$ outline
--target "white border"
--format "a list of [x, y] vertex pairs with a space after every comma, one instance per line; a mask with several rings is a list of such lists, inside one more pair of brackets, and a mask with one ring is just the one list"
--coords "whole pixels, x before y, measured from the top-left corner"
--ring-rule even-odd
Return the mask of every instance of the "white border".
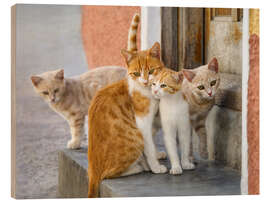
[[[0, 2], [1, 26], [1, 53], [1, 75], [0, 86], [1, 98], [0, 102], [1, 114], [1, 148], [0, 146], [1, 162], [0, 177], [1, 181], [0, 186], [0, 198], [2, 202], [16, 201], [10, 197], [10, 121], [10, 56], [10, 7], [16, 3], [33, 3], [46, 4], [93, 5], [129, 5], [152, 6], [168, 6], [191, 7], [230, 7], [261, 8], [260, 25], [261, 23], [260, 44], [260, 92], [262, 93], [260, 97], [260, 132], [261, 148], [260, 156], [261, 163], [260, 172], [261, 176], [260, 180], [261, 190], [261, 195], [257, 196], [221, 196], [215, 197], [211, 196], [205, 197], [181, 197], [147, 198], [134, 198], [124, 199], [126, 198], [90, 200], [93, 202], [128, 202], [147, 202], [152, 201], [165, 203], [163, 201], [178, 202], [191, 202], [224, 203], [231, 201], [243, 202], [247, 203], [252, 202], [269, 202], [269, 182], [270, 178], [269, 173], [270, 169], [268, 161], [270, 152], [269, 120], [270, 110], [269, 112], [270, 96], [270, 90], [269, 92], [270, 82], [269, 77], [270, 73], [269, 62], [270, 28], [269, 24], [270, 14], [268, 1], [262, 0], [247, 0], [243, 1], [227, 0], [172, 0], [168, 1], [160, 0], [135, 0], [131, 1], [127, 0], [90, 0], [74, 0], [70, 1], [66, 0], [56, 0], [22, 1], [11, 0]], [[24, 200], [24, 202], [38, 202], [43, 201], [58, 202], [79, 201], [77, 199], [64, 199], [58, 200], [54, 199], [46, 200]], [[80, 199], [80, 201], [84, 201], [89, 203], [90, 199]]]

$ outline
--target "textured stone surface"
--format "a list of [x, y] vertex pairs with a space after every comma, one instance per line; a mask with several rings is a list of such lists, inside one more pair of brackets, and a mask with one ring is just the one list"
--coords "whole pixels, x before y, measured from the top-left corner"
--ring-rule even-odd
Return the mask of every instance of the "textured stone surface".
[[220, 71], [225, 73], [229, 73], [242, 74], [242, 22], [219, 21], [215, 17], [215, 20], [211, 20], [208, 30], [209, 34], [209, 39], [206, 45], [206, 62], [210, 61], [212, 57], [216, 56], [219, 62], [219, 67]]
[[221, 73], [220, 76], [220, 85], [219, 90], [215, 96], [216, 102], [217, 105], [223, 107], [229, 108], [240, 111], [242, 110], [242, 79], [241, 75], [231, 74], [225, 73]]
[[58, 196], [64, 198], [70, 198], [87, 197], [88, 187], [88, 180], [87, 169], [88, 165], [87, 156], [87, 150], [88, 149], [84, 148], [79, 150], [73, 151], [67, 149], [59, 152], [58, 157], [59, 161], [58, 184]]
[[[128, 31], [131, 23], [132, 17], [136, 12], [140, 14], [140, 7], [120, 6], [82, 6], [82, 26], [81, 31], [82, 33], [83, 43], [88, 62], [89, 68], [94, 68], [96, 67], [110, 65], [125, 66], [124, 60], [120, 53], [120, 50], [127, 48]], [[140, 48], [140, 27], [138, 33], [137, 43]]]
[[241, 139], [242, 133], [242, 112], [236, 111], [226, 108], [221, 108], [215, 105], [210, 112], [207, 119], [206, 124], [208, 135], [208, 142], [209, 150], [212, 155], [214, 159], [222, 162], [226, 165], [235, 169], [241, 172], [241, 149], [242, 137]]
[[259, 141], [259, 45], [259, 35], [254, 34], [250, 37], [249, 42], [250, 50], [249, 48], [250, 58], [250, 68], [248, 86], [248, 106], [247, 123], [248, 145], [248, 190], [249, 194], [259, 194], [259, 161], [260, 163], [259, 156], [259, 146], [260, 148]]
[[[167, 173], [165, 174], [154, 174], [150, 172], [146, 172], [136, 175], [105, 180], [101, 183], [100, 190], [101, 197], [136, 197], [159, 196], [171, 196], [194, 195], [235, 195], [240, 194], [240, 174], [236, 171], [217, 163], [211, 162], [199, 162], [196, 169], [192, 171], [184, 171], [184, 174], [179, 176], [174, 176]], [[86, 149], [78, 150], [71, 150], [65, 149], [59, 152], [59, 197], [87, 197], [87, 154]], [[160, 137], [155, 139], [159, 148], [163, 148]], [[165, 164], [169, 167], [168, 159], [161, 162]]]

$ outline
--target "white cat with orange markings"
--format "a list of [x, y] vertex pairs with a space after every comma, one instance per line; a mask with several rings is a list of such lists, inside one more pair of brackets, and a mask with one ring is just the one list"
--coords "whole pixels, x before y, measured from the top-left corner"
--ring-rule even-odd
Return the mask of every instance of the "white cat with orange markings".
[[[164, 134], [164, 140], [166, 148], [171, 164], [170, 173], [175, 175], [180, 174], [185, 170], [190, 170], [195, 168], [194, 164], [189, 160], [190, 151], [191, 135], [191, 126], [189, 118], [189, 105], [184, 99], [182, 95], [181, 87], [183, 80], [183, 74], [180, 72], [176, 72], [170, 69], [164, 68], [159, 74], [158, 76], [153, 79], [152, 84], [152, 93], [156, 98], [160, 99], [159, 108], [160, 112], [161, 122]], [[180, 143], [181, 155], [181, 165], [180, 163], [177, 150], [177, 135]]]

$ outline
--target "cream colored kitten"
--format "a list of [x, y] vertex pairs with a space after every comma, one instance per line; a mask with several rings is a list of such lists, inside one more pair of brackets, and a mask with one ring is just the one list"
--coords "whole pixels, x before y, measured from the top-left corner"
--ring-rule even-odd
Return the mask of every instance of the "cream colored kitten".
[[31, 79], [35, 90], [49, 105], [54, 111], [58, 113], [66, 119], [70, 126], [71, 138], [67, 144], [67, 147], [71, 149], [76, 149], [80, 147], [81, 141], [84, 134], [84, 130], [85, 116], [87, 115], [90, 102], [97, 90], [107, 85], [120, 80], [126, 76], [127, 70], [121, 67], [101, 67], [87, 72], [79, 76], [72, 78], [65, 78], [63, 69], [59, 70], [51, 71], [43, 73], [39, 75], [32, 76]]
[[[220, 81], [220, 77], [218, 71], [218, 62], [216, 58], [214, 58], [207, 64], [194, 69], [184, 69], [183, 72], [184, 76], [184, 80], [182, 85], [183, 95], [185, 99], [189, 104], [189, 111], [191, 123], [193, 128], [196, 132], [199, 138], [199, 147], [200, 157], [204, 159], [214, 159], [214, 149], [207, 145], [207, 134], [205, 124], [206, 119], [209, 112], [215, 103], [215, 95], [218, 90]], [[215, 146], [212, 142], [211, 147]]]
[[[158, 76], [153, 80], [152, 85], [152, 93], [156, 98], [160, 99], [159, 107], [162, 127], [163, 128], [165, 145], [170, 159], [171, 165], [170, 174], [181, 174], [183, 169], [189, 170], [195, 168], [194, 164], [190, 162], [189, 157], [190, 152], [191, 132], [191, 127], [189, 117], [189, 107], [187, 102], [183, 98], [181, 90], [181, 85], [183, 80], [183, 76], [181, 72], [176, 72], [170, 69], [164, 68]], [[181, 165], [180, 163], [177, 150], [177, 135], [179, 140], [181, 152]]]

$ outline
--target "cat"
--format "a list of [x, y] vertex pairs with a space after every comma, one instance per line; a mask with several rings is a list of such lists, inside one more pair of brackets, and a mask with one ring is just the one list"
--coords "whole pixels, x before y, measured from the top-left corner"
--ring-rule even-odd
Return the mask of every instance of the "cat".
[[88, 108], [93, 97], [96, 91], [102, 87], [106, 85], [120, 80], [125, 77], [127, 72], [125, 68], [121, 67], [102, 67], [89, 71], [79, 76], [71, 78], [64, 78], [64, 70], [62, 69], [51, 71], [46, 72], [39, 75], [31, 76], [31, 78], [34, 88], [35, 92], [41, 96], [49, 105], [51, 109], [60, 114], [69, 123], [71, 135], [71, 140], [68, 141], [67, 146], [70, 149], [75, 149], [80, 148], [81, 142], [84, 135], [84, 130], [85, 116], [87, 116]]
[[89, 108], [89, 129], [88, 134], [89, 138], [88, 151], [88, 174], [89, 180], [88, 197], [97, 197], [99, 192], [99, 184], [103, 179], [129, 175], [139, 173], [146, 170], [151, 170], [155, 173], [165, 173], [167, 170], [165, 166], [161, 165], [158, 161], [155, 147], [152, 136], [152, 126], [153, 118], [158, 106], [158, 101], [152, 97], [149, 81], [152, 77], [162, 70], [163, 64], [160, 60], [160, 47], [159, 43], [155, 43], [150, 49], [143, 51], [134, 51], [120, 50], [127, 64], [128, 74], [127, 78], [106, 87], [98, 91], [93, 99]]
[[220, 82], [220, 76], [218, 72], [218, 61], [214, 56], [207, 65], [204, 65], [194, 69], [183, 69], [184, 80], [182, 86], [183, 97], [189, 104], [189, 111], [191, 124], [193, 128], [197, 134], [199, 138], [199, 151], [201, 159], [213, 159], [213, 155], [209, 156], [207, 142], [207, 134], [205, 124], [206, 119], [209, 112], [215, 103], [215, 95], [218, 90]]
[[[68, 121], [70, 128], [72, 138], [68, 141], [67, 146], [70, 149], [80, 149], [82, 137], [84, 136], [84, 122], [88, 112], [88, 108], [93, 97], [97, 90], [107, 85], [120, 80], [124, 78], [127, 73], [127, 69], [122, 67], [109, 66], [107, 67], [100, 67], [89, 71], [75, 78], [64, 78], [64, 70], [61, 69], [53, 71], [46, 72], [42, 74], [33, 76], [31, 78], [35, 91], [47, 102], [51, 108], [62, 116]], [[136, 35], [139, 19], [137, 13], [132, 19], [128, 37], [128, 51], [136, 51], [137, 47], [136, 42]]]
[[[163, 70], [153, 79], [151, 89], [152, 87], [152, 93], [156, 99], [160, 99], [159, 110], [163, 132], [163, 136], [165, 144], [171, 164], [170, 174], [182, 174], [183, 169], [190, 170], [195, 168], [194, 164], [189, 160], [190, 151], [191, 135], [191, 126], [189, 118], [189, 105], [183, 98], [181, 88], [183, 80], [183, 72], [177, 72], [167, 68], [163, 68]], [[180, 144], [181, 154], [181, 164], [180, 164], [178, 155], [177, 146], [177, 136]]]

